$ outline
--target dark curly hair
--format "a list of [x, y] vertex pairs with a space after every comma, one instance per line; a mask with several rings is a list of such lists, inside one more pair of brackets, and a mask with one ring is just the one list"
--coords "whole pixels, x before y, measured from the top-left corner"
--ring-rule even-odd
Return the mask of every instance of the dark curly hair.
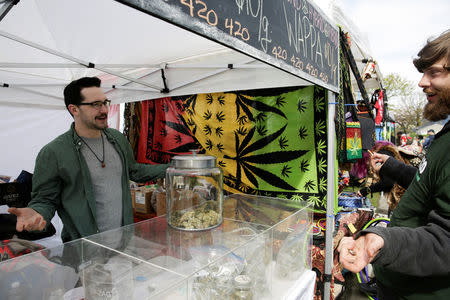
[[65, 87], [64, 92], [64, 99], [66, 107], [69, 111], [68, 106], [71, 104], [78, 105], [84, 100], [81, 94], [81, 90], [84, 88], [93, 87], [100, 87], [102, 81], [97, 77], [83, 77], [73, 81]]

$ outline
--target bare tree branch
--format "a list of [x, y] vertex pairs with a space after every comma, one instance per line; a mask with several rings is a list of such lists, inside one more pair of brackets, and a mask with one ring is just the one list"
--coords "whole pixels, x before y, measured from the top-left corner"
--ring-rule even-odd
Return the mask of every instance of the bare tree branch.
[[423, 108], [426, 103], [426, 100], [424, 94], [416, 92], [408, 96], [403, 96], [399, 98], [400, 100], [399, 102], [391, 106], [391, 110], [397, 123], [398, 123], [404, 132], [411, 132], [423, 124]]

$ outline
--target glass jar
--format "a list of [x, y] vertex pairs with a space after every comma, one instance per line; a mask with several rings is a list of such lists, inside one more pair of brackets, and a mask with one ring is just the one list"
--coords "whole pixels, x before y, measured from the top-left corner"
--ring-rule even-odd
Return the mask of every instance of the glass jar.
[[195, 231], [209, 229], [219, 226], [222, 222], [223, 190], [222, 192], [223, 178], [222, 170], [216, 166], [216, 159], [214, 156], [202, 155], [197, 155], [194, 151], [192, 155], [176, 156], [172, 158], [173, 166], [168, 168], [166, 172], [166, 198], [167, 220], [169, 225], [173, 228], [190, 231]]
[[246, 275], [239, 275], [234, 278], [234, 290], [232, 298], [234, 300], [253, 300], [252, 283], [251, 277]]

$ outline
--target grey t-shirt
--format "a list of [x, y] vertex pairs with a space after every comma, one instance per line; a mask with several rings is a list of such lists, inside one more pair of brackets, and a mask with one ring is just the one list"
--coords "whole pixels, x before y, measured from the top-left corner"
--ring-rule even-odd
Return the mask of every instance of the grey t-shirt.
[[81, 152], [87, 163], [90, 173], [93, 185], [96, 202], [96, 214], [97, 224], [100, 232], [117, 228], [122, 226], [122, 188], [121, 184], [122, 168], [122, 162], [119, 155], [111, 143], [103, 135], [104, 145], [104, 162], [105, 166], [103, 169], [100, 161], [99, 161], [92, 152], [93, 150], [100, 160], [103, 158], [103, 147], [102, 138], [82, 138], [88, 144], [92, 151], [82, 142]]

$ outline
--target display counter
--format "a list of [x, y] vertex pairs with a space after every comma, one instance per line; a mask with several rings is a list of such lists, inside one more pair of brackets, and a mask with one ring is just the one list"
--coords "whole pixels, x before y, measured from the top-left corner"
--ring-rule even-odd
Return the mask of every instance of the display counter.
[[225, 197], [223, 209], [223, 223], [216, 228], [202, 231], [184, 231], [172, 228], [168, 225], [164, 216], [151, 219], [63, 244], [58, 246], [5, 261], [0, 264], [0, 290], [22, 299], [106, 299], [280, 299], [294, 297], [298, 299], [307, 294], [307, 299], [311, 299], [314, 287], [315, 275], [311, 270], [311, 239], [312, 206], [306, 203], [297, 203], [295, 208], [290, 200], [239, 194]]

